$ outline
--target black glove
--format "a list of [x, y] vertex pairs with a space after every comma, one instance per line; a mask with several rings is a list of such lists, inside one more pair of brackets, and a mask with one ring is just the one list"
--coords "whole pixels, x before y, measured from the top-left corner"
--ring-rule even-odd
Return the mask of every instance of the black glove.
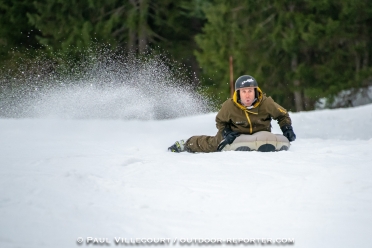
[[290, 141], [295, 141], [296, 137], [295, 132], [294, 134], [292, 126], [288, 125], [284, 125], [286, 126], [281, 127], [281, 129], [283, 133], [284, 136]]
[[231, 144], [240, 134], [238, 132], [234, 131], [231, 130], [230, 126], [226, 126], [222, 133], [223, 137], [223, 139], [218, 146], [217, 151], [221, 151], [227, 144]]

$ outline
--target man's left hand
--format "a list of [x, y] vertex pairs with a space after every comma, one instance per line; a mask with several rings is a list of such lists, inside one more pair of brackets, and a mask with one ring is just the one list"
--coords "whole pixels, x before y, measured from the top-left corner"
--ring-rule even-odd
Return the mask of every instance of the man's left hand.
[[294, 134], [292, 126], [288, 125], [284, 125], [286, 126], [282, 126], [281, 129], [283, 133], [284, 136], [291, 142], [291, 141], [295, 141], [296, 137], [295, 132]]

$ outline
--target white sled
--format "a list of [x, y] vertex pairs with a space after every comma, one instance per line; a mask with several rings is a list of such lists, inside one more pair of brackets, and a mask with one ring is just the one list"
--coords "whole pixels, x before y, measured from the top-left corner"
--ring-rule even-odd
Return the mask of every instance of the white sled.
[[255, 133], [251, 135], [242, 134], [235, 139], [233, 143], [224, 147], [221, 151], [256, 151], [267, 152], [278, 151], [289, 150], [290, 144], [289, 140], [284, 136], [280, 134], [274, 134], [270, 132], [265, 131], [261, 131]]

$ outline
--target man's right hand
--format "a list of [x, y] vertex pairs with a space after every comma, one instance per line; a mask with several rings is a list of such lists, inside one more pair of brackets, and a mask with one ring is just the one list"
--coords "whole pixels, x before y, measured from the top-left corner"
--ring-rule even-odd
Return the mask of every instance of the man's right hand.
[[229, 126], [226, 126], [223, 131], [222, 136], [223, 134], [223, 139], [218, 146], [217, 151], [221, 151], [227, 144], [231, 144], [240, 134], [238, 132], [234, 131], [233, 132]]
[[233, 143], [233, 142], [236, 138], [237, 137], [241, 134], [237, 133], [239, 132], [233, 131], [229, 133], [225, 136], [224, 140], [228, 143], [226, 144], [230, 144]]

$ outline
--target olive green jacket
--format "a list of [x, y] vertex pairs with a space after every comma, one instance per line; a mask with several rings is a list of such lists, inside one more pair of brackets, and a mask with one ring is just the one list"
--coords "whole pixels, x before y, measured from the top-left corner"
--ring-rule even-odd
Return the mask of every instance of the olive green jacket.
[[257, 90], [259, 96], [255, 104], [249, 109], [238, 102], [238, 94], [236, 91], [233, 97], [224, 102], [221, 109], [216, 116], [216, 124], [218, 131], [215, 136], [208, 136], [204, 135], [200, 136], [193, 136], [186, 141], [185, 145], [185, 149], [190, 152], [216, 152], [218, 145], [223, 139], [222, 130], [228, 125], [230, 125], [232, 130], [244, 134], [252, 134], [259, 131], [267, 131], [271, 132], [271, 120], [272, 118], [278, 121], [280, 127], [287, 125], [291, 125], [291, 120], [286, 110], [276, 103], [275, 103], [271, 97], [266, 97], [258, 87]]
[[238, 102], [238, 93], [235, 91], [233, 98], [225, 101], [222, 106], [216, 117], [216, 125], [219, 132], [222, 132], [226, 125], [231, 125], [231, 130], [244, 134], [252, 134], [259, 131], [267, 131], [271, 132], [271, 120], [273, 119], [277, 120], [280, 127], [287, 125], [291, 125], [291, 120], [286, 110], [274, 101], [271, 97], [268, 97], [257, 87], [259, 98], [250, 110]]

